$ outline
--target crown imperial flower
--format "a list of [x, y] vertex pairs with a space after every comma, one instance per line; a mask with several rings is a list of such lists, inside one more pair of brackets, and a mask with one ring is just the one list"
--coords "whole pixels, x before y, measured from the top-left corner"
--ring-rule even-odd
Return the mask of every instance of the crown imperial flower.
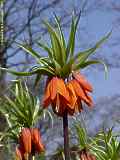
[[96, 160], [96, 157], [90, 153], [85, 149], [84, 148], [81, 152], [80, 150], [80, 160]]
[[32, 147], [32, 152], [35, 153], [39, 153], [44, 152], [44, 146], [43, 146], [41, 138], [40, 133], [38, 128], [33, 128], [31, 129], [31, 133]]
[[25, 160], [25, 156], [30, 154], [34, 155], [32, 154], [44, 152], [45, 149], [43, 144], [42, 143], [42, 142], [39, 130], [38, 128], [23, 128], [20, 135], [19, 141], [19, 145], [20, 146], [16, 147], [16, 159], [19, 160]]
[[82, 101], [86, 103], [89, 106], [93, 106], [93, 102], [91, 96], [87, 93], [93, 91], [93, 89], [90, 83], [88, 82], [87, 81], [83, 75], [77, 72], [73, 72], [72, 77], [72, 79], [66, 82], [62, 79], [57, 77], [52, 77], [49, 81], [49, 78], [46, 83], [45, 93], [43, 99], [43, 106], [46, 107], [51, 104], [53, 111], [60, 116], [63, 116], [64, 113], [67, 109], [67, 112], [70, 114], [68, 115], [72, 115], [76, 112], [80, 112], [83, 110], [82, 105]]
[[31, 133], [29, 129], [30, 128], [23, 128], [20, 136], [20, 145], [23, 146], [24, 150], [24, 152], [29, 154], [30, 152], [31, 154]]

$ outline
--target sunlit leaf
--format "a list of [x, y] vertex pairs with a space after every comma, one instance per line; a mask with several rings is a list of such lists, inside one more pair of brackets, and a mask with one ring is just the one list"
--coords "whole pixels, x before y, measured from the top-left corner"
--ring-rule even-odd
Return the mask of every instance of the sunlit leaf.
[[54, 52], [53, 55], [55, 60], [57, 60], [57, 62], [61, 65], [63, 65], [64, 62], [63, 61], [64, 59], [61, 53], [62, 51], [61, 44], [58, 36], [56, 32], [53, 28], [49, 23], [44, 21], [44, 24], [47, 28], [50, 35], [52, 46]]
[[17, 76], [30, 76], [36, 73], [36, 71], [26, 72], [17, 72], [17, 71], [5, 68], [1, 68], [0, 66], [0, 70], [2, 70]]
[[59, 18], [57, 17], [55, 13], [54, 14], [56, 23], [59, 30], [61, 41], [64, 48], [65, 50], [66, 46], [65, 40], [64, 36], [60, 22]]
[[82, 63], [77, 63], [79, 64], [75, 65], [74, 70], [82, 69], [88, 67], [86, 66], [90, 66], [94, 64], [100, 64], [104, 65], [105, 77], [106, 79], [108, 76], [108, 68], [106, 64], [105, 65], [104, 61], [100, 60], [89, 60], [85, 62], [81, 64]]
[[81, 11], [78, 16], [77, 18], [76, 16], [76, 20], [74, 16], [72, 16], [72, 20], [70, 33], [67, 47], [66, 51], [67, 55], [67, 58], [70, 54], [70, 58], [72, 58], [74, 54], [75, 44], [75, 40], [77, 28], [80, 18], [81, 14]]
[[41, 56], [30, 47], [30, 46], [18, 43], [17, 44], [18, 46], [28, 53], [35, 58], [36, 58], [37, 61]]
[[36, 43], [43, 49], [47, 52], [50, 58], [53, 58], [53, 54], [51, 48], [46, 45], [41, 43], [41, 42]]
[[110, 32], [99, 41], [95, 44], [95, 46], [82, 52], [77, 53], [75, 57], [74, 56], [74, 61], [80, 62], [81, 64], [84, 63], [91, 54], [95, 53], [96, 49], [100, 48], [100, 47], [110, 36], [112, 32], [111, 30]]
[[55, 19], [59, 33], [60, 40], [61, 42], [61, 51], [63, 52], [61, 52], [63, 59], [64, 64], [65, 62], [67, 57], [66, 52], [66, 44], [64, 36], [60, 22], [59, 18], [57, 17], [55, 13], [54, 12]]
[[72, 15], [72, 17], [71, 28], [69, 36], [68, 44], [66, 50], [67, 56], [68, 58], [70, 54], [71, 56], [69, 57], [72, 57], [74, 48], [74, 45], [75, 41], [74, 43], [75, 35], [75, 28], [74, 19]]

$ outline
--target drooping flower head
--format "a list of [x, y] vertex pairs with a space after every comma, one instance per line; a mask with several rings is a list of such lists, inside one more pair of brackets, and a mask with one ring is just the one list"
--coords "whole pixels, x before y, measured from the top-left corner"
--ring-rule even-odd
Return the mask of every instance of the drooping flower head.
[[66, 106], [69, 102], [70, 97], [69, 96], [69, 92], [67, 90], [65, 83], [63, 79], [57, 77], [53, 77], [53, 78], [47, 81], [45, 92], [43, 100], [43, 105], [44, 107], [48, 107], [49, 104], [51, 104], [54, 112], [57, 113], [59, 114], [57, 115], [63, 115]]
[[19, 160], [25, 160], [25, 158], [26, 156], [32, 154], [30, 155], [35, 155], [35, 153], [39, 153], [39, 154], [45, 151], [44, 145], [43, 145], [39, 130], [38, 128], [23, 128], [20, 135], [19, 140], [19, 144], [16, 148], [16, 159]]
[[80, 160], [96, 160], [96, 158], [93, 154], [89, 153], [90, 152], [85, 149], [84, 149], [80, 151]]
[[40, 153], [45, 151], [44, 144], [43, 146], [42, 141], [40, 133], [38, 128], [32, 128], [31, 130], [31, 134], [32, 148], [32, 154], [36, 153]]
[[24, 147], [24, 152], [29, 154], [30, 152], [31, 154], [31, 133], [29, 128], [23, 128], [21, 132], [20, 138], [19, 142], [20, 140], [20, 145], [23, 149]]
[[68, 110], [66, 111], [70, 114], [68, 115], [72, 115], [76, 112], [80, 112], [83, 110], [82, 103], [84, 102], [89, 106], [93, 106], [93, 102], [92, 99], [88, 93], [88, 92], [92, 92], [92, 87], [86, 80], [84, 76], [79, 73], [73, 73], [72, 75], [72, 79], [66, 82], [62, 79], [57, 77], [54, 77], [49, 80], [47, 80], [44, 97], [43, 100], [43, 105], [44, 107], [48, 107], [51, 104], [52, 107], [54, 112], [58, 115], [61, 116], [63, 116], [65, 111]]

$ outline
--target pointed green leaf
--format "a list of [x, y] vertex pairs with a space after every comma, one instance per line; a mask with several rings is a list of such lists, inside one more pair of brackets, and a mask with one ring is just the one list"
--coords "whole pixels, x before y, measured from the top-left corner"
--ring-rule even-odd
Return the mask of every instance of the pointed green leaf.
[[24, 119], [26, 119], [26, 116], [20, 111], [16, 105], [9, 97], [5, 96], [5, 97], [8, 101], [12, 108], [13, 106], [14, 110], [16, 113], [18, 115]]
[[72, 58], [74, 54], [75, 44], [75, 40], [77, 28], [81, 15], [81, 11], [78, 16], [79, 17], [72, 16], [72, 20], [70, 33], [67, 47], [66, 51], [67, 55], [68, 58], [70, 54], [70, 58]]
[[55, 68], [55, 73], [59, 75], [60, 73], [61, 67], [59, 63], [55, 60], [53, 58], [52, 62], [53, 61]]
[[36, 43], [44, 50], [47, 52], [50, 58], [53, 58], [53, 54], [51, 48], [50, 48], [46, 45], [41, 43], [41, 42]]
[[72, 65], [69, 63], [65, 64], [61, 69], [61, 77], [66, 78], [68, 77], [72, 70]]
[[39, 65], [40, 63], [42, 67], [43, 66], [45, 65], [50, 67], [48, 68], [53, 68], [52, 59], [47, 57], [41, 57], [39, 60]]
[[38, 113], [40, 109], [40, 103], [38, 99], [34, 109], [33, 116], [33, 121], [35, 122], [38, 115]]
[[55, 19], [59, 32], [62, 44], [65, 49], [66, 47], [66, 45], [64, 36], [60, 22], [59, 18], [57, 17], [55, 13], [54, 12]]
[[79, 64], [75, 65], [75, 67], [73, 67], [73, 70], [76, 70], [87, 67], [87, 66], [95, 64], [103, 64], [104, 65], [105, 77], [106, 79], [108, 76], [108, 67], [107, 66], [103, 61], [99, 60], [90, 60], [88, 61], [87, 61], [81, 64], [82, 63], [77, 63]]
[[42, 75], [37, 74], [36, 77], [34, 85], [34, 87], [38, 86], [41, 76]]
[[79, 15], [78, 13], [78, 17], [76, 17], [75, 28], [75, 32], [77, 29], [78, 23], [79, 23], [82, 11], [80, 9]]
[[60, 21], [54, 12], [55, 19], [59, 33], [60, 40], [61, 42], [61, 48], [62, 52], [61, 52], [63, 59], [64, 64], [66, 60], [66, 55], [67, 57], [66, 52], [66, 44], [64, 36], [60, 22]]
[[59, 38], [59, 36], [53, 28], [49, 23], [44, 21], [44, 24], [47, 28], [50, 35], [52, 45], [53, 51], [53, 55], [55, 60], [61, 65], [63, 65], [64, 61], [64, 58], [62, 52], [61, 44]]
[[84, 149], [85, 148], [87, 144], [86, 133], [85, 129], [83, 127], [82, 128], [80, 124], [76, 123], [75, 126], [75, 127], [77, 134], [78, 139], [80, 147], [82, 148], [80, 149]]
[[82, 52], [80, 52], [77, 54], [76, 55], [74, 58], [74, 61], [78, 61], [82, 63], [81, 64], [86, 61], [89, 56], [94, 53], [95, 53], [96, 50], [109, 38], [112, 32], [111, 30], [110, 32], [99, 41], [97, 42], [95, 46], [89, 49]]
[[75, 42], [75, 30], [74, 19], [72, 15], [72, 20], [70, 32], [69, 37], [68, 44], [66, 50], [67, 58], [68, 58], [70, 54], [70, 57], [72, 57], [75, 43], [74, 40]]
[[47, 66], [43, 66], [45, 67], [38, 67], [29, 72], [17, 72], [17, 71], [5, 68], [0, 68], [0, 69], [12, 74], [16, 76], [30, 76], [36, 74], [52, 75], [56, 74], [54, 72], [54, 70], [51, 70], [53, 69]]
[[1, 68], [0, 66], [0, 70], [2, 70], [17, 76], [30, 76], [36, 73], [36, 71], [26, 72], [17, 72], [17, 71], [5, 68]]
[[32, 56], [37, 60], [41, 57], [38, 53], [33, 50], [30, 46], [18, 43], [17, 43], [20, 48], [21, 48]]
[[44, 67], [40, 67], [40, 68], [36, 70], [36, 74], [37, 73], [41, 75], [44, 74], [42, 75], [54, 76], [55, 75], [54, 71], [50, 70], [47, 65], [46, 68], [44, 65]]

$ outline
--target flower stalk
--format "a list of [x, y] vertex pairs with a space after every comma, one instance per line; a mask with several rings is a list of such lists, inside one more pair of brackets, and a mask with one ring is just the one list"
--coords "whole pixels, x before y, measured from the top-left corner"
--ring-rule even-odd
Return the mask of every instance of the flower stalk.
[[63, 117], [63, 126], [64, 140], [64, 152], [65, 160], [70, 160], [69, 146], [69, 139], [68, 126], [68, 115], [67, 111], [65, 111]]

